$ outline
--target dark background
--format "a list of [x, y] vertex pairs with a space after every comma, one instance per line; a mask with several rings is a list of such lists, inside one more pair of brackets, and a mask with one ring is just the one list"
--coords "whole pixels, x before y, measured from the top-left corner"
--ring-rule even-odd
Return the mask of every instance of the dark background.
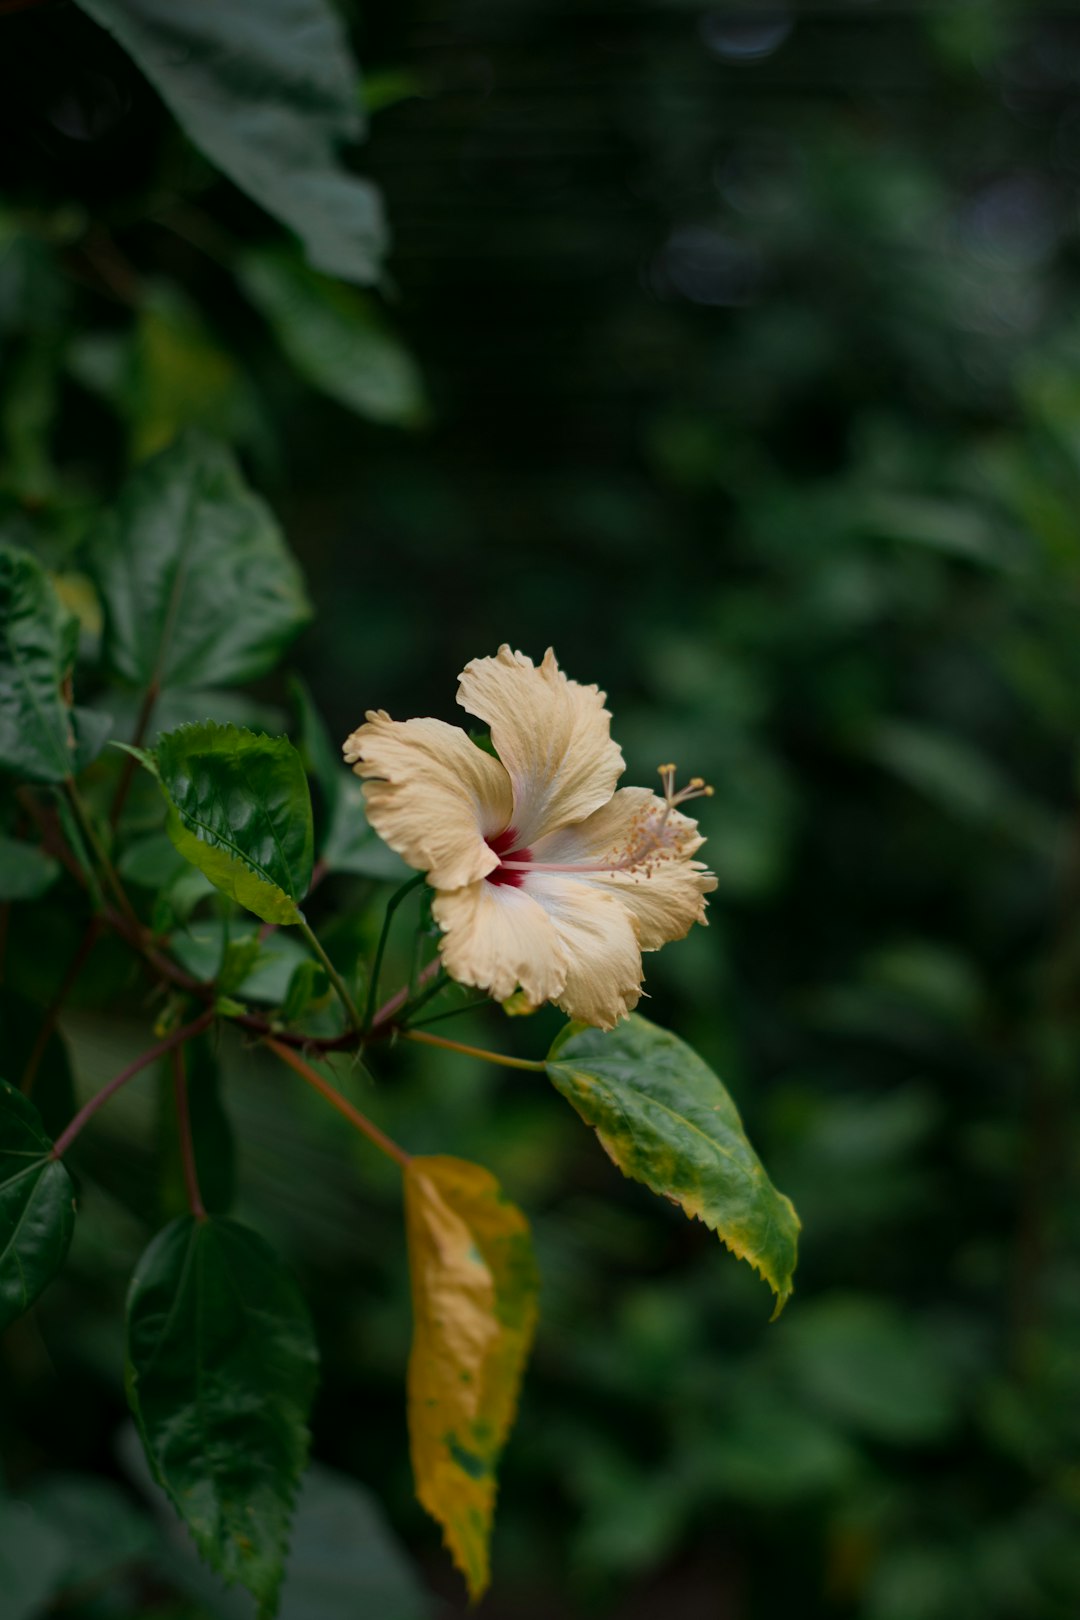
[[[457, 670], [506, 641], [607, 689], [633, 782], [670, 757], [717, 786], [702, 818], [719, 881], [708, 928], [649, 963], [649, 1012], [693, 1041], [729, 1083], [765, 1162], [805, 1223], [796, 1297], [772, 1327], [766, 1291], [707, 1235], [623, 1181], [556, 1098], [466, 1064], [397, 1063], [380, 1116], [418, 1150], [458, 1151], [489, 1164], [534, 1220], [544, 1282], [543, 1323], [502, 1475], [490, 1616], [706, 1620], [1072, 1620], [1080, 1608], [1080, 1266], [1078, 1262], [1076, 733], [1080, 710], [1080, 215], [1080, 20], [1072, 9], [981, 4], [778, 6], [412, 3], [353, 14], [357, 53], [384, 100], [357, 160], [383, 189], [394, 239], [381, 303], [425, 377], [426, 421], [411, 429], [365, 422], [302, 381], [207, 243], [265, 240], [269, 223], [187, 148], [133, 68], [67, 5], [0, 16], [0, 226], [33, 225], [0, 262], [3, 521], [76, 573], [86, 509], [113, 493], [125, 464], [194, 419], [232, 438], [303, 563], [319, 616], [294, 653], [337, 737], [370, 706], [453, 719]], [[321, 1125], [310, 1147], [239, 1050], [231, 1056], [246, 1212], [286, 1246], [315, 1305], [326, 1367], [315, 1450], [375, 1490], [432, 1583], [458, 1601], [431, 1527], [410, 1499], [401, 1388], [409, 1319], [394, 1185]], [[11, 1352], [20, 1400], [3, 1421], [12, 1484], [53, 1466], [112, 1472], [123, 1405], [114, 1314], [152, 1206], [152, 1104], [130, 1101], [113, 1128], [129, 1189]], [[84, 1012], [70, 1027], [88, 1068], [112, 1072], [116, 1024]], [[209, 1614], [147, 1594], [86, 1615]], [[558, 1024], [547, 1013], [504, 1034], [532, 1055]], [[146, 311], [168, 307], [174, 344], [154, 345]], [[257, 696], [286, 712], [283, 682]]]

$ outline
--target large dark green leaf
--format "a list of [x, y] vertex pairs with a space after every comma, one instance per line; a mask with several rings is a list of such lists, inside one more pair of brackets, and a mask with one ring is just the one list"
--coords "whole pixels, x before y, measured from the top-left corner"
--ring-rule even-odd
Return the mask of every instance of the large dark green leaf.
[[390, 330], [370, 298], [314, 272], [289, 254], [271, 249], [246, 255], [241, 265], [241, 282], [249, 297], [269, 322], [282, 348], [299, 373], [320, 390], [363, 418], [399, 426], [415, 426], [424, 419], [426, 408], [421, 377], [413, 359]]
[[635, 1015], [608, 1033], [571, 1023], [555, 1038], [546, 1067], [555, 1086], [594, 1130], [611, 1158], [625, 1174], [681, 1205], [688, 1215], [702, 1219], [738, 1257], [749, 1261], [774, 1290], [778, 1312], [791, 1292], [800, 1223], [790, 1201], [774, 1188], [746, 1137], [734, 1102], [716, 1075], [690, 1047], [670, 1033]]
[[12, 1086], [0, 1080], [0, 1331], [27, 1309], [53, 1278], [65, 1259], [74, 1226], [74, 1192], [64, 1165], [51, 1157], [52, 1146], [34, 1106]]
[[0, 544], [0, 768], [30, 780], [49, 783], [61, 782], [75, 771], [77, 740], [70, 707], [63, 689], [72, 671], [77, 638], [77, 624], [62, 606], [44, 570], [28, 552]]
[[345, 170], [338, 149], [363, 135], [358, 72], [331, 0], [229, 0], [229, 4], [192, 4], [190, 0], [78, 0], [84, 10], [112, 32], [152, 82], [191, 140], [242, 189], [299, 235], [313, 265], [327, 273], [366, 284], [376, 281], [387, 240], [379, 195], [373, 186]]
[[209, 687], [246, 681], [267, 672], [311, 614], [301, 575], [267, 506], [249, 490], [228, 450], [199, 434], [190, 432], [132, 474], [113, 513], [93, 539], [87, 560], [98, 581], [105, 612], [104, 659], [111, 673], [138, 686]]
[[299, 921], [299, 904], [310, 883], [313, 855], [313, 831], [310, 797], [302, 761], [287, 739], [266, 737], [235, 727], [210, 724], [181, 727], [159, 738], [153, 764], [169, 807], [167, 829], [177, 849], [214, 884], [265, 921], [282, 925]]
[[257, 1597], [261, 1616], [273, 1614], [283, 1576], [291, 1515], [308, 1448], [307, 1417], [316, 1382], [317, 1354], [307, 1308], [292, 1279], [262, 1239], [232, 1220], [214, 1217], [199, 1221], [189, 1216], [173, 1221], [152, 1243], [137, 1267], [128, 1300], [128, 1394], [154, 1474], [187, 1524], [203, 1558], [229, 1582], [238, 1581]]

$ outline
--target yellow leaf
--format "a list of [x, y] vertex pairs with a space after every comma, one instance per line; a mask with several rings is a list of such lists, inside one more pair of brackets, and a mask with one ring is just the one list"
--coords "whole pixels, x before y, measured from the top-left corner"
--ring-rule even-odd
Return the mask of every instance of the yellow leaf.
[[514, 1417], [521, 1377], [537, 1318], [537, 1276], [527, 1220], [486, 1169], [454, 1157], [411, 1158], [405, 1171], [405, 1206], [414, 1320], [408, 1380], [410, 1446], [417, 1494], [422, 1505], [442, 1526], [447, 1547], [466, 1580], [471, 1599], [478, 1599], [489, 1583], [489, 1546], [496, 1491], [496, 1467]]

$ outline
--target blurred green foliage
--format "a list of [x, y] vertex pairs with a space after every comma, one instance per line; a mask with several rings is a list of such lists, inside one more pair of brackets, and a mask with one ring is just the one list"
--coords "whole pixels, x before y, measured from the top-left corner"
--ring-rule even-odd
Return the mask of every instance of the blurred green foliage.
[[[533, 1212], [544, 1291], [541, 1333], [503, 1475], [492, 1619], [587, 1615], [900, 1620], [1072, 1620], [1080, 1608], [1080, 1214], [1077, 1196], [1077, 736], [1080, 726], [1079, 23], [1068, 12], [1002, 4], [788, 9], [411, 0], [351, 15], [373, 118], [363, 166], [384, 191], [394, 239], [378, 295], [319, 280], [258, 211], [187, 146], [137, 76], [66, 4], [0, 18], [0, 529], [55, 569], [87, 639], [101, 633], [79, 558], [90, 521], [127, 467], [193, 424], [230, 439], [281, 518], [318, 614], [296, 657], [337, 739], [372, 705], [451, 718], [452, 675], [506, 639], [607, 687], [633, 781], [672, 757], [718, 786], [703, 821], [720, 884], [710, 926], [650, 964], [652, 1003], [729, 1081], [756, 1144], [805, 1226], [795, 1298], [772, 1328], [755, 1279], [720, 1260], [714, 1240], [623, 1182], [552, 1094], [455, 1059], [435, 1071], [410, 1051], [378, 1098], [381, 1118], [417, 1152], [467, 1152]], [[66, 1559], [77, 1620], [193, 1620], [230, 1613], [188, 1573], [148, 1576], [124, 1439], [118, 1306], [135, 1258], [164, 1213], [165, 1109], [151, 1084], [122, 1093], [85, 1149], [82, 1219], [66, 1273], [4, 1344], [3, 1452], [11, 1502], [0, 1516], [0, 1585], [16, 1620], [45, 1612]], [[313, 1305], [324, 1362], [315, 1453], [371, 1489], [438, 1585], [436, 1533], [410, 1501], [400, 1389], [409, 1322], [395, 1177], [237, 1044], [225, 1051], [243, 1210], [287, 1252]], [[63, 1026], [82, 1089], [133, 1055], [140, 986], [117, 949], [100, 948]], [[4, 997], [46, 1000], [78, 930], [13, 896]], [[362, 856], [332, 881], [353, 886], [355, 930], [371, 943]], [[253, 715], [289, 714], [289, 691], [271, 680], [247, 699]], [[544, 1012], [505, 1033], [530, 1051], [557, 1026]], [[105, 1476], [125, 1502], [96, 1533]], [[41, 1077], [71, 1087], [59, 1048]]]

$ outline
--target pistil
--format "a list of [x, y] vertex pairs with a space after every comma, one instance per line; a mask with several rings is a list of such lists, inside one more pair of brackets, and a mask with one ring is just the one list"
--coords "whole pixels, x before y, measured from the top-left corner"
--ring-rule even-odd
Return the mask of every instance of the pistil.
[[497, 870], [489, 875], [489, 881], [523, 884], [525, 872], [562, 873], [581, 875], [629, 872], [644, 867], [646, 876], [651, 875], [648, 864], [653, 855], [667, 852], [668, 840], [665, 833], [672, 811], [680, 805], [696, 798], [713, 796], [715, 790], [700, 777], [691, 778], [687, 786], [679, 791], [675, 789], [675, 764], [666, 764], [658, 768], [663, 788], [664, 810], [657, 820], [647, 827], [645, 836], [623, 859], [591, 863], [552, 863], [534, 860], [528, 850], [516, 851], [512, 849], [513, 829], [487, 842], [496, 854], [500, 854], [499, 843], [508, 851]]

